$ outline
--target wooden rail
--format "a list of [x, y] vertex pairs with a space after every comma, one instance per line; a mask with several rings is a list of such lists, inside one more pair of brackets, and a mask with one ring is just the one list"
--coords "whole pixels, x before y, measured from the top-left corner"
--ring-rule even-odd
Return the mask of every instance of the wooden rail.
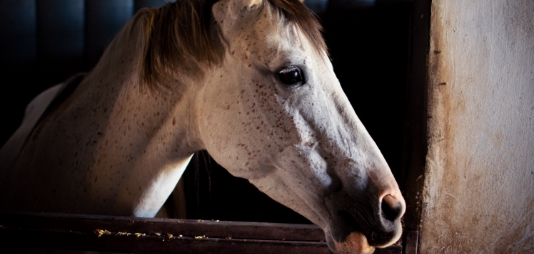
[[[121, 217], [117, 216], [76, 215], [41, 213], [11, 212], [0, 212], [0, 252], [8, 254], [10, 250], [26, 248], [76, 250], [111, 252], [156, 253], [246, 253], [304, 253], [308, 254], [331, 253], [325, 242], [323, 231], [315, 225], [217, 221], [170, 219]], [[405, 248], [407, 254], [415, 254], [418, 235], [408, 231], [405, 238], [409, 241], [410, 248]], [[376, 249], [375, 254], [403, 254], [403, 246], [397, 244], [384, 249]]]

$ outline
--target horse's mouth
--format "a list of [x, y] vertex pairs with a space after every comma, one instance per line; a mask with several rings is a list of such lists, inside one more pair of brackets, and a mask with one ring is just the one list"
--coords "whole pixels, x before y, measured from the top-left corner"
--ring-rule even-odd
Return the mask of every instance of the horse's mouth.
[[334, 229], [338, 232], [329, 232], [333, 235], [327, 235], [327, 241], [331, 249], [336, 253], [351, 253], [366, 254], [374, 252], [375, 248], [368, 243], [367, 238], [364, 234], [362, 229], [360, 225], [349, 212], [342, 210], [338, 212], [341, 227]]
[[399, 229], [392, 225], [394, 227], [386, 227], [390, 230], [385, 230], [381, 227], [372, 226], [372, 224], [359, 216], [354, 215], [348, 211], [344, 210], [339, 210], [338, 214], [340, 218], [344, 223], [345, 230], [341, 236], [340, 241], [345, 242], [352, 237], [354, 241], [354, 234], [360, 234], [365, 240], [368, 245], [376, 247], [385, 247], [392, 244], [398, 237], [399, 233]]
[[365, 236], [361, 233], [353, 232], [347, 236], [343, 242], [338, 242], [334, 241], [330, 243], [332, 244], [331, 249], [336, 253], [343, 254], [347, 253], [354, 254], [371, 254], [375, 251], [375, 247], [369, 245], [367, 241]]

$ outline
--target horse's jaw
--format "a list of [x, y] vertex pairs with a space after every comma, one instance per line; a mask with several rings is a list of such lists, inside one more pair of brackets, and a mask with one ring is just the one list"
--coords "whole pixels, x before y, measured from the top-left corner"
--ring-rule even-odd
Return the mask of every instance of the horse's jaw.
[[[252, 170], [256, 175], [242, 175], [262, 191], [278, 202], [285, 205], [299, 213], [324, 230], [326, 240], [330, 249], [337, 253], [372, 253], [375, 248], [382, 248], [392, 245], [400, 238], [402, 231], [400, 219], [404, 213], [405, 203], [395, 182], [385, 180], [394, 177], [388, 174], [373, 172], [371, 171], [389, 171], [389, 168], [381, 156], [368, 154], [368, 159], [373, 158], [372, 162], [367, 162], [363, 159], [342, 157], [333, 162], [328, 160], [326, 148], [322, 148], [320, 142], [310, 146], [299, 145], [286, 147], [279, 155], [274, 158], [270, 165], [262, 165], [256, 170]], [[342, 149], [336, 149], [336, 154], [343, 154]], [[382, 176], [380, 181], [374, 180], [378, 175]], [[307, 172], [307, 177], [297, 177]]]
[[[248, 180], [260, 190], [278, 202], [292, 209], [323, 229], [328, 246], [334, 253], [373, 253], [376, 248], [385, 248], [397, 242], [402, 232], [400, 218], [404, 213], [404, 203], [400, 199], [398, 204], [401, 210], [395, 219], [389, 220], [380, 216], [372, 215], [384, 213], [380, 200], [375, 200], [374, 202], [368, 201], [369, 195], [364, 194], [350, 193], [345, 189], [334, 188], [336, 180], [317, 182], [313, 185], [302, 185], [299, 189], [300, 181], [296, 182], [286, 181], [290, 178], [282, 165], [265, 166], [251, 172], [256, 172], [255, 176], [247, 175]], [[375, 184], [369, 184], [368, 192], [372, 192], [374, 197], [377, 193]], [[319, 192], [311, 192], [312, 186], [319, 189]], [[291, 172], [300, 171], [297, 167], [293, 167]], [[291, 148], [284, 152], [291, 155]], [[363, 203], [371, 203], [370, 206], [362, 206]], [[387, 202], [387, 198], [383, 198], [381, 202]]]

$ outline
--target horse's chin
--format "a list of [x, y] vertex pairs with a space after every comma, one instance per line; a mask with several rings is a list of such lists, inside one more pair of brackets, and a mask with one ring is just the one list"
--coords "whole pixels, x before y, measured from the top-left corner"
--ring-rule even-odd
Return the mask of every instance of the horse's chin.
[[366, 237], [362, 233], [356, 232], [351, 232], [345, 239], [343, 242], [338, 242], [332, 239], [332, 236], [329, 234], [326, 235], [328, 247], [336, 253], [366, 254], [370, 254], [374, 252], [375, 247], [369, 245]]

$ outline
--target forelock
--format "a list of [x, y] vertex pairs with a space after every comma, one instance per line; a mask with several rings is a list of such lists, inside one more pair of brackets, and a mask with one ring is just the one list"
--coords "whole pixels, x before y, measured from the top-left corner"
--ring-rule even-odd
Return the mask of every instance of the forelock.
[[293, 25], [297, 27], [310, 42], [314, 48], [318, 53], [323, 52], [328, 53], [327, 47], [322, 35], [322, 27], [316, 15], [302, 3], [297, 0], [266, 0], [273, 9], [282, 18], [285, 25]]

